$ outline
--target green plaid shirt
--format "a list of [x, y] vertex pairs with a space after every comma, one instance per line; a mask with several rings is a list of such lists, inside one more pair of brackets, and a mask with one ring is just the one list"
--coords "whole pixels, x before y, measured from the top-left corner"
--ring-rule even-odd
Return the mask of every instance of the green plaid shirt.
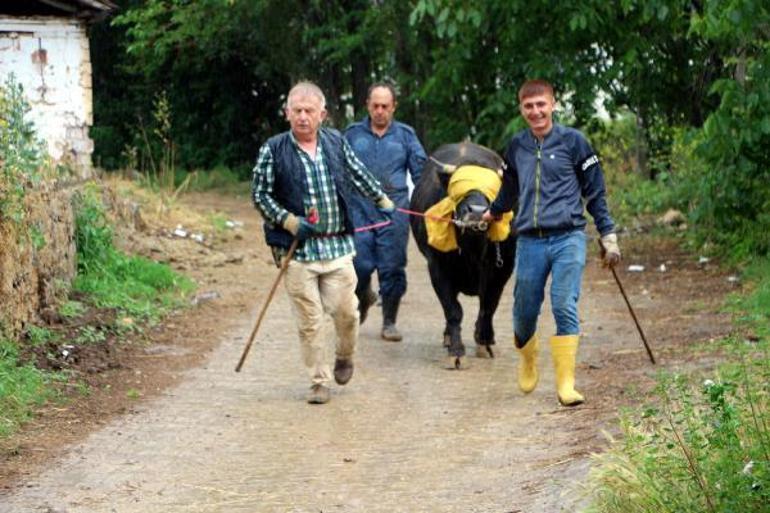
[[[327, 167], [320, 140], [318, 141], [315, 160], [298, 145], [292, 133], [291, 140], [304, 166], [308, 194], [302, 199], [307, 213], [312, 207], [317, 209], [319, 216], [317, 227], [319, 233], [327, 235], [308, 239], [298, 247], [293, 256], [298, 261], [309, 261], [330, 260], [356, 252], [352, 235], [340, 233], [345, 230], [344, 216], [338, 204], [335, 184]], [[273, 223], [281, 225], [290, 213], [273, 198], [274, 171], [272, 151], [266, 142], [260, 149], [256, 165], [253, 171], [253, 200], [264, 216]], [[351, 181], [359, 192], [375, 202], [385, 196], [379, 183], [358, 159], [346, 140], [343, 139], [343, 149], [347, 169], [350, 174]]]

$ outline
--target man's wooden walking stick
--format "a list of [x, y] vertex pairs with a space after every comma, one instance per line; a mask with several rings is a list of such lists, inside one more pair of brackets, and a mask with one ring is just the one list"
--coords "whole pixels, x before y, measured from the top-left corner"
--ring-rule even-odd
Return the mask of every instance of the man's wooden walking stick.
[[288, 265], [299, 243], [299, 238], [294, 238], [282, 262], [279, 273], [276, 278], [263, 305], [251, 334], [234, 372], [240, 372], [251, 346], [253, 342], [269, 305], [280, 282], [288, 267]]
[[[257, 320], [239, 361], [234, 372], [240, 372], [246, 357], [254, 340], [268, 307], [281, 280], [286, 271], [296, 249], [300, 241], [296, 236], [292, 242], [287, 253], [282, 262], [279, 273], [272, 285], [266, 300], [260, 312]], [[308, 212], [307, 221], [311, 224], [315, 225], [319, 219], [319, 212], [315, 207], [311, 207]]]
[[[638, 321], [634, 311], [630, 303], [615, 269], [614, 266], [609, 266], [615, 280], [631, 315], [635, 323], [637, 329], [642, 339], [645, 348], [652, 364], [656, 364], [656, 361], [642, 329]], [[606, 250], [600, 238], [598, 242], [602, 252], [602, 257]]]

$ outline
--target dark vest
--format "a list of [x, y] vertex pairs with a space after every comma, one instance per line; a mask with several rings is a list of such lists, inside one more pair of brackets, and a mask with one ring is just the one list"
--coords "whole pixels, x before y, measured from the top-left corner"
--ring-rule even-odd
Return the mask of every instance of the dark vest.
[[[305, 168], [288, 131], [270, 138], [267, 142], [273, 158], [274, 182], [273, 187], [273, 198], [288, 211], [298, 216], [306, 216], [303, 199], [308, 195]], [[343, 146], [343, 138], [338, 131], [324, 128], [319, 131], [318, 138], [328, 171], [331, 175], [335, 186], [339, 206], [343, 215], [345, 227], [344, 233], [353, 234], [354, 226], [347, 207], [353, 186], [348, 176]], [[293, 239], [292, 234], [279, 225], [266, 221], [264, 225], [266, 242], [270, 246], [289, 248]]]

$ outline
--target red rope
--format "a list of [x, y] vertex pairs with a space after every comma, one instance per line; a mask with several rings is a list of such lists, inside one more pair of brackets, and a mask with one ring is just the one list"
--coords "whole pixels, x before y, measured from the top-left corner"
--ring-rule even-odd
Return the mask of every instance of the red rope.
[[[450, 218], [445, 218], [406, 209], [400, 208], [396, 208], [397, 211], [410, 215], [423, 217], [428, 218], [432, 220], [437, 221], [452, 223], [454, 221]], [[393, 222], [390, 220], [380, 222], [355, 228], [354, 231], [357, 232], [363, 232], [390, 225]]]
[[363, 227], [358, 227], [353, 230], [356, 232], [362, 232], [367, 231], [386, 226], [392, 224], [392, 220], [388, 220], [369, 225], [361, 226]]
[[454, 219], [450, 218], [446, 218], [432, 215], [420, 212], [410, 210], [401, 208], [397, 208], [396, 210], [411, 215], [424, 217], [432, 220], [437, 221], [452, 223]]

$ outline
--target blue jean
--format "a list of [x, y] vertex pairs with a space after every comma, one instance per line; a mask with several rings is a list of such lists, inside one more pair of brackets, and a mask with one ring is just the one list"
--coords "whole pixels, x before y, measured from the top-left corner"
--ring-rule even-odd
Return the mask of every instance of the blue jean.
[[517, 347], [521, 347], [536, 333], [538, 317], [541, 311], [547, 278], [551, 275], [550, 298], [558, 336], [579, 334], [578, 302], [586, 256], [586, 235], [581, 229], [541, 238], [518, 235], [515, 268], [514, 305], [513, 309], [514, 329]]

